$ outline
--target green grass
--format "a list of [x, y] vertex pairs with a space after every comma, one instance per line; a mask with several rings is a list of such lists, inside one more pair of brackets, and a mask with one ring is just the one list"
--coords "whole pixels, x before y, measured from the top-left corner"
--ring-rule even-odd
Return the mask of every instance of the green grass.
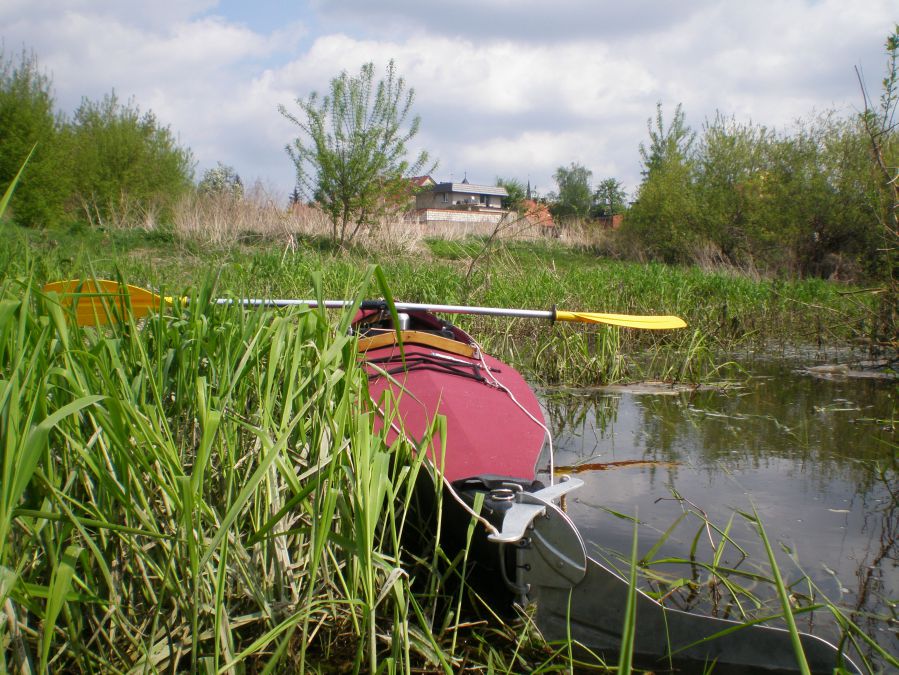
[[[186, 311], [98, 331], [71, 326], [58, 306], [40, 297], [30, 285], [7, 279], [0, 288], [0, 408], [4, 445], [0, 513], [0, 566], [8, 620], [20, 629], [21, 652], [38, 670], [209, 669], [300, 665], [309, 646], [326, 655], [336, 634], [345, 633], [356, 646], [350, 660], [374, 671], [383, 659], [427, 661], [407, 635], [435, 631], [433, 626], [386, 621], [395, 613], [408, 614], [409, 578], [400, 573], [402, 526], [418, 462], [388, 454], [383, 433], [373, 432], [371, 413], [362, 409], [365, 387], [351, 339], [337, 331], [327, 315], [317, 311], [251, 312], [208, 304], [210, 287], [202, 288]], [[23, 667], [13, 659], [2, 669]]]
[[783, 350], [796, 346], [846, 346], [872, 333], [873, 297], [843, 286], [814, 279], [799, 281], [763, 280], [656, 264], [643, 265], [602, 259], [551, 241], [508, 243], [469, 270], [469, 263], [484, 243], [475, 239], [458, 242], [431, 241], [425, 254], [388, 256], [365, 250], [339, 251], [318, 240], [301, 240], [292, 249], [265, 242], [222, 249], [203, 247], [164, 231], [116, 230], [104, 232], [93, 230], [26, 231], [4, 224], [1, 232], [9, 245], [0, 255], [0, 277], [20, 276], [30, 268], [39, 282], [94, 275], [104, 278], [121, 272], [133, 283], [178, 294], [201, 284], [216, 269], [215, 293], [226, 296], [311, 297], [311, 275], [318, 274], [327, 297], [341, 297], [361, 283], [368, 264], [379, 263], [396, 298], [407, 301], [547, 309], [551, 308], [641, 314], [677, 314], [688, 320], [687, 330], [651, 332], [600, 326], [551, 326], [544, 322], [459, 316], [456, 320], [489, 350], [519, 366], [539, 382], [587, 385], [629, 380], [652, 379], [695, 382], [720, 376], [719, 367], [734, 352]]
[[[128, 316], [102, 330], [73, 326], [64, 310], [26, 278], [0, 282], [0, 416], [3, 448], [0, 487], [0, 671], [286, 672], [352, 669], [367, 672], [453, 671], [515, 653], [507, 666], [514, 671], [553, 667], [566, 659], [538, 639], [525, 621], [503, 624], [463, 581], [468, 555], [442, 549], [439, 519], [434, 530], [414, 512], [424, 451], [402, 443], [387, 447], [385, 425], [375, 426], [354, 342], [344, 331], [352, 310], [336, 317], [320, 310], [252, 311], [212, 303], [212, 284], [198, 286], [188, 306], [137, 323]], [[493, 618], [503, 639], [484, 642], [483, 624], [471, 621], [479, 612]], [[438, 419], [433, 433], [446, 434]], [[323, 292], [313, 277], [313, 294]]]
[[[452, 558], [441, 546], [439, 521], [423, 549], [413, 555], [404, 533], [422, 527], [411, 512], [418, 473], [426, 469], [407, 444], [389, 448], [364, 404], [366, 380], [357, 362], [353, 343], [343, 329], [351, 312], [335, 317], [318, 310], [252, 311], [212, 304], [213, 286], [201, 285], [186, 307], [137, 323], [128, 319], [101, 331], [71, 325], [62, 309], [26, 281], [8, 279], [0, 285], [0, 409], [4, 447], [0, 499], [0, 601], [7, 615], [0, 629], [4, 669], [100, 671], [138, 670], [247, 671], [320, 670], [330, 663], [365, 671], [457, 670], [461, 666], [511, 672], [590, 665], [568, 646], [546, 646], [532, 631], [526, 618], [478, 624], [469, 618], [492, 613], [459, 578], [470, 562], [465, 551]], [[715, 561], [703, 567], [740, 603], [759, 611], [754, 593], [740, 586], [741, 573], [719, 568]], [[638, 559], [631, 553], [630, 575], [667, 561]], [[757, 573], [750, 581], [782, 589], [784, 581]], [[324, 293], [313, 277], [313, 295]], [[625, 648], [620, 667], [630, 668]]]
[[[439, 525], [424, 553], [412, 558], [404, 545], [417, 473], [424, 469], [405, 446], [388, 451], [382, 432], [375, 432], [372, 414], [361, 406], [365, 385], [351, 341], [340, 328], [348, 319], [308, 310], [250, 311], [211, 304], [212, 285], [199, 286], [189, 306], [135, 325], [131, 320], [102, 331], [73, 327], [57, 305], [41, 297], [32, 283], [8, 280], [0, 286], [0, 417], [3, 423], [3, 473], [0, 485], [0, 602], [7, 616], [0, 630], [6, 669], [93, 670], [318, 670], [333, 662], [364, 671], [495, 667], [498, 671], [552, 670], [576, 664], [571, 648], [546, 646], [530, 630], [526, 619], [470, 627], [462, 618], [462, 591], [478, 607], [470, 589], [453, 582], [467, 564], [465, 552], [451, 560], [439, 545]], [[708, 569], [731, 593], [751, 598], [729, 572], [711, 565]], [[757, 574], [752, 584], [778, 582]]]

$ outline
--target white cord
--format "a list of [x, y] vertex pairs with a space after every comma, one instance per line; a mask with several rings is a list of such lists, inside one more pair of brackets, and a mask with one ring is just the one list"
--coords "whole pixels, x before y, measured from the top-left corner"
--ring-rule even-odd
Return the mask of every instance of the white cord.
[[[477, 356], [484, 371], [492, 381], [493, 385], [506, 393], [515, 404], [521, 410], [535, 423], [543, 430], [549, 449], [549, 463], [550, 485], [554, 485], [554, 453], [552, 436], [547, 426], [537, 418], [519, 402], [510, 389], [500, 382], [493, 373], [483, 356], [483, 351], [478, 343], [472, 338], [472, 343], [476, 350]], [[432, 462], [449, 494], [468, 514], [479, 522], [492, 534], [499, 534], [499, 530], [484, 517], [473, 510], [462, 498], [434, 461]], [[412, 445], [417, 444], [391, 419], [390, 427]], [[371, 399], [383, 419], [387, 420], [385, 413], [375, 401]], [[468, 364], [468, 362], [444, 355], [446, 359]]]
[[[478, 513], [465, 502], [457, 492], [450, 482], [445, 477], [442, 470], [437, 465], [437, 461], [432, 462], [444, 485], [453, 498], [468, 514], [479, 522], [492, 534], [499, 535], [499, 530], [483, 516]], [[398, 427], [394, 421], [390, 421], [390, 426], [395, 432], [413, 446], [418, 446], [405, 432], [402, 428]], [[375, 405], [381, 415], [382, 419], [385, 419], [385, 415], [382, 409], [375, 402]]]
[[483, 352], [480, 345], [472, 338], [472, 340], [484, 370], [489, 376], [497, 387], [504, 391], [519, 408], [544, 431], [545, 438], [548, 444], [549, 452], [549, 463], [550, 485], [554, 485], [554, 452], [552, 436], [549, 430], [545, 424], [539, 420], [519, 402], [510, 389], [501, 383], [493, 373], [484, 359]]

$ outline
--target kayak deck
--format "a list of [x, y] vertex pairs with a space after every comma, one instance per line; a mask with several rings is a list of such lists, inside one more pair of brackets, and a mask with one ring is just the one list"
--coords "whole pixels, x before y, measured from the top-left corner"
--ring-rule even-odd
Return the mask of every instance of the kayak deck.
[[546, 434], [538, 400], [522, 376], [513, 368], [488, 355], [482, 354], [474, 341], [463, 331], [425, 312], [410, 312], [408, 326], [401, 331], [370, 325], [361, 329], [359, 345], [369, 377], [369, 394], [383, 417], [389, 408], [397, 413], [391, 424], [391, 442], [401, 432], [413, 442], [419, 443], [424, 439], [437, 415], [446, 417], [446, 448], [436, 435], [428, 445], [427, 455], [448, 482], [453, 482], [483, 475], [501, 476], [528, 482], [533, 481]]

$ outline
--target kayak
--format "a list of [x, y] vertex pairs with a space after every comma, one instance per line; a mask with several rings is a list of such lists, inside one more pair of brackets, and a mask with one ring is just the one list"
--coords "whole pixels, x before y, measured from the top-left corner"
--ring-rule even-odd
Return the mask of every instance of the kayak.
[[445, 449], [437, 438], [428, 448], [428, 457], [446, 481], [452, 483], [487, 475], [527, 483], [535, 481], [536, 465], [548, 435], [537, 397], [521, 375], [513, 368], [482, 352], [474, 339], [462, 330], [428, 312], [412, 312], [399, 314], [403, 327], [398, 331], [393, 328], [388, 313], [364, 309], [356, 318], [353, 325], [359, 335], [358, 348], [369, 376], [369, 394], [378, 405], [388, 391], [399, 409], [390, 437], [395, 438], [400, 430], [416, 444], [424, 439], [436, 415], [444, 415], [452, 432]]
[[[444, 521], [456, 522], [459, 532], [468, 527], [478, 492], [484, 503], [477, 516], [480, 526], [469, 556], [479, 563], [486, 591], [495, 599], [499, 579], [506, 598], [525, 606], [536, 603], [535, 624], [549, 641], [572, 641], [608, 659], [614, 658], [621, 647], [631, 587], [619, 574], [587, 555], [585, 542], [562, 506], [564, 496], [583, 484], [578, 478], [553, 476], [551, 437], [534, 391], [514, 368], [489, 355], [466, 332], [426, 310], [410, 310], [396, 314], [396, 323], [386, 304], [379, 308], [368, 302], [351, 324], [369, 380], [369, 397], [388, 429], [389, 443], [402, 436], [424, 451], [442, 482], [451, 514]], [[711, 663], [715, 673], [802, 672], [789, 631], [763, 625], [751, 625], [669, 609], [637, 589], [634, 599], [637, 617], [634, 635], [634, 660], [645, 667], [704, 672]], [[859, 673], [854, 663], [833, 645], [815, 636], [800, 633], [800, 642], [811, 673], [832, 673], [836, 666]], [[446, 419], [445, 448], [438, 438], [428, 441], [433, 421], [439, 414]], [[549, 467], [547, 485], [537, 479], [541, 456]]]

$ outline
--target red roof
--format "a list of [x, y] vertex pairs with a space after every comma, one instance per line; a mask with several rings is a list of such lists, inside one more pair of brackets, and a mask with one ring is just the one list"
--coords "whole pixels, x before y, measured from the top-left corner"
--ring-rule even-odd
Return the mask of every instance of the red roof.
[[409, 179], [410, 183], [415, 187], [424, 187], [436, 184], [436, 181], [429, 175], [413, 177]]

